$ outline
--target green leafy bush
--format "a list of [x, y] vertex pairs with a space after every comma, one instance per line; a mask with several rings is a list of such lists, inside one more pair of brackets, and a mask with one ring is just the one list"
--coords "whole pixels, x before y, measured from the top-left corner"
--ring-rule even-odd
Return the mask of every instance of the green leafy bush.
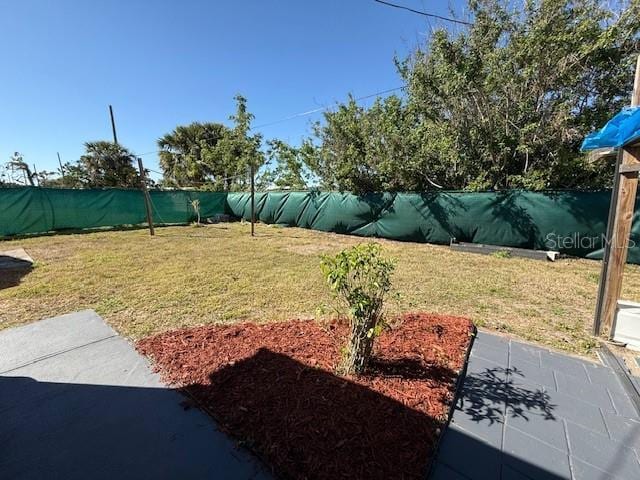
[[342, 305], [347, 307], [350, 326], [350, 335], [340, 367], [341, 372], [347, 374], [359, 374], [365, 371], [372, 352], [374, 341], [384, 327], [383, 312], [384, 300], [391, 288], [391, 274], [395, 267], [395, 261], [382, 257], [380, 244], [366, 243], [344, 250], [335, 256], [322, 256], [321, 269], [331, 290]]

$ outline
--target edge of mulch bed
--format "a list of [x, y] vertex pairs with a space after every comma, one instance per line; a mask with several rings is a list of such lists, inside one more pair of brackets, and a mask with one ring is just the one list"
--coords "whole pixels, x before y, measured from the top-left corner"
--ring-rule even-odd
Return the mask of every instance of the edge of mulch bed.
[[[207, 415], [215, 424], [216, 428], [221, 430], [224, 433], [230, 437], [236, 449], [243, 451], [257, 460], [262, 468], [267, 471], [272, 475], [276, 475], [273, 469], [268, 461], [260, 451], [244, 444], [241, 444], [239, 440], [230, 432], [224, 429], [220, 428], [220, 422], [217, 418], [214, 412], [211, 411], [204, 402], [200, 401], [196, 396], [192, 394], [185, 387], [178, 387], [174, 389], [187, 398], [188, 402], [182, 407], [187, 409], [192, 407], [196, 407]], [[431, 470], [431, 464], [428, 469]]]
[[[450, 390], [451, 396], [446, 404], [446, 417], [441, 417], [441, 425], [433, 439], [432, 449], [421, 469], [421, 478], [428, 478], [437, 459], [442, 439], [450, 423], [461, 392], [463, 383], [466, 376], [471, 350], [477, 335], [477, 330], [474, 324], [468, 318], [456, 317], [468, 321], [468, 340], [464, 349], [460, 351], [462, 360], [453, 386]], [[272, 464], [268, 454], [263, 455], [260, 449], [244, 442], [243, 437], [239, 436], [231, 429], [224, 427], [225, 419], [219, 417], [219, 413], [210, 409], [206, 402], [198, 398], [199, 392], [189, 391], [190, 385], [180, 386], [178, 384], [177, 390], [188, 398], [186, 404], [196, 406], [210, 416], [219, 427], [237, 441], [239, 448], [248, 450], [255, 456], [274, 474], [280, 474], [284, 473]], [[155, 359], [152, 360], [157, 371], [162, 371]], [[439, 317], [437, 316], [451, 317], [447, 315], [429, 314], [424, 315]], [[189, 329], [184, 329], [182, 333], [188, 333]], [[146, 356], [150, 353], [142, 351]], [[174, 333], [179, 334], [180, 330]], [[240, 407], [243, 411], [247, 410]], [[416, 314], [422, 315], [422, 312]], [[231, 365], [235, 364], [234, 360]], [[286, 476], [282, 478], [290, 478]]]
[[426, 471], [425, 479], [429, 479], [436, 463], [444, 436], [450, 425], [455, 409], [455, 407], [460, 398], [463, 383], [466, 377], [469, 359], [478, 331], [476, 326], [472, 322], [472, 331], [462, 367], [456, 381], [456, 384], [452, 400], [444, 427], [439, 435], [434, 448], [434, 453], [430, 459]]

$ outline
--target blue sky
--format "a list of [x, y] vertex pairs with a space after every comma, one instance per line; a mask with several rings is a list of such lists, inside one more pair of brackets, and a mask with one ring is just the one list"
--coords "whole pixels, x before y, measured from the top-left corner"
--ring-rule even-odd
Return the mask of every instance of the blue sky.
[[[21, 152], [27, 162], [47, 171], [57, 168], [56, 151], [64, 161], [74, 161], [82, 154], [84, 141], [111, 139], [108, 105], [114, 106], [119, 141], [138, 154], [154, 151], [156, 139], [178, 125], [198, 121], [227, 121], [234, 108], [233, 96], [239, 92], [248, 98], [249, 108], [256, 116], [255, 125], [272, 122], [287, 116], [344, 100], [349, 91], [358, 97], [402, 85], [393, 63], [394, 54], [404, 56], [423, 40], [430, 29], [443, 24], [412, 13], [387, 7], [370, 0], [226, 0], [208, 1], [112, 0], [0, 0], [0, 58], [3, 64], [0, 94], [0, 161], [5, 162], [14, 151]], [[320, 118], [318, 114], [259, 129], [266, 138], [278, 137], [295, 144], [309, 131], [309, 121]], [[451, 1], [396, 0], [405, 6], [449, 16]], [[147, 167], [158, 170], [156, 154], [143, 156]], [[454, 1], [454, 11], [460, 16], [463, 7]]]

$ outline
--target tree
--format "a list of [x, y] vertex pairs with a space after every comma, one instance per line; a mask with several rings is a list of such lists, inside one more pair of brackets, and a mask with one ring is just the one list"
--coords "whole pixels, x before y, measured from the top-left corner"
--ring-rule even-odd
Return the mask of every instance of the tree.
[[458, 157], [457, 174], [453, 179], [455, 187], [475, 189], [580, 187], [601, 186], [603, 181], [579, 153], [579, 145], [586, 133], [602, 124], [628, 101], [640, 28], [640, 2], [633, 0], [621, 11], [615, 12], [596, 0], [542, 0], [525, 2], [522, 10], [512, 9], [507, 1], [471, 0], [468, 5], [475, 20], [469, 31], [454, 37], [441, 29], [433, 35], [427, 49], [418, 51], [401, 69], [409, 88], [409, 109], [415, 110], [431, 127], [426, 131], [440, 130], [452, 148], [445, 154]]
[[306, 166], [305, 153], [305, 145], [299, 148], [294, 147], [279, 139], [272, 139], [267, 142], [268, 147], [267, 154], [269, 161], [275, 163], [275, 168], [264, 172], [260, 182], [266, 186], [271, 186], [282, 189], [305, 190], [309, 179], [309, 173]]
[[37, 186], [42, 187], [52, 187], [58, 185], [58, 180], [62, 177], [57, 177], [56, 172], [43, 170], [38, 170], [40, 171], [34, 172], [34, 177], [36, 181]]
[[225, 173], [223, 188], [227, 190], [244, 189], [248, 182], [250, 168], [253, 167], [255, 173], [265, 163], [265, 157], [261, 150], [262, 140], [262, 134], [250, 135], [251, 123], [255, 116], [248, 111], [246, 98], [241, 95], [237, 95], [233, 98], [236, 102], [236, 112], [228, 118], [233, 122], [233, 126], [214, 148], [207, 149], [205, 154], [222, 167]]
[[78, 181], [82, 186], [91, 188], [102, 187], [116, 187], [131, 188], [138, 187], [140, 182], [138, 173], [134, 166], [134, 155], [121, 145], [106, 141], [85, 142], [86, 153], [80, 157], [77, 165]]
[[393, 261], [382, 256], [380, 244], [366, 243], [344, 250], [335, 256], [322, 256], [321, 269], [330, 288], [340, 303], [348, 309], [350, 333], [339, 370], [344, 374], [360, 374], [365, 371], [372, 353], [374, 341], [384, 327], [383, 309], [385, 297], [391, 288], [391, 274], [396, 266]]
[[249, 167], [252, 163], [256, 171], [264, 162], [264, 156], [260, 149], [263, 137], [259, 134], [251, 135], [250, 124], [254, 117], [248, 110], [246, 99], [240, 95], [236, 95], [236, 113], [230, 117], [234, 126], [230, 128], [218, 123], [193, 123], [187, 126], [180, 126], [157, 141], [160, 149], [160, 161], [165, 183], [173, 185], [195, 185], [218, 190], [231, 190], [245, 188], [248, 179]]
[[612, 177], [609, 165], [589, 163], [579, 151], [580, 142], [586, 133], [600, 126], [627, 102], [631, 91], [635, 58], [639, 49], [640, 0], [629, 0], [616, 10], [597, 0], [527, 0], [519, 7], [506, 0], [469, 0], [468, 7], [473, 25], [457, 34], [441, 29], [433, 32], [426, 44], [407, 59], [397, 62], [399, 71], [407, 86], [406, 97], [393, 96], [377, 101], [367, 110], [352, 100], [325, 114], [324, 122], [314, 129], [320, 145], [310, 165], [326, 187], [365, 192], [375, 190], [423, 190], [436, 187], [475, 190], [515, 188], [585, 188], [606, 186]]
[[346, 190], [361, 193], [386, 190], [395, 191], [400, 190], [419, 191], [431, 188], [434, 184], [430, 177], [447, 169], [447, 157], [440, 158], [436, 153], [446, 148], [446, 140], [439, 136], [424, 135], [424, 128], [414, 110], [408, 108], [400, 97], [392, 95], [382, 100], [378, 98], [371, 107], [367, 109], [358, 105], [352, 97], [333, 112], [325, 112], [324, 124], [316, 123], [314, 131], [320, 145], [305, 156], [310, 169], [319, 177], [324, 188]]
[[224, 169], [217, 168], [210, 157], [203, 155], [203, 151], [213, 149], [224, 135], [228, 135], [228, 128], [219, 123], [203, 123], [195, 122], [185, 126], [178, 126], [171, 132], [160, 138], [157, 143], [160, 150], [159, 157], [159, 162], [162, 169], [165, 183], [173, 186], [188, 185], [201, 185], [211, 181], [215, 182], [216, 177], [224, 176]]
[[9, 173], [10, 178], [9, 183], [21, 183], [25, 185], [35, 186], [34, 180], [36, 177], [35, 173], [31, 170], [29, 166], [24, 160], [22, 155], [18, 152], [14, 152], [7, 163], [6, 168]]

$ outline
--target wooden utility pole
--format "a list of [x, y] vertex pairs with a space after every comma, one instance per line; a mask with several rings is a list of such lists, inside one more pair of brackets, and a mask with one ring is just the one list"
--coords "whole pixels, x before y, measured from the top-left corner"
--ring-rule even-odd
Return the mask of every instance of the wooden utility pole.
[[250, 170], [251, 200], [251, 237], [255, 236], [255, 177], [255, 168], [252, 162], [250, 166]]
[[113, 109], [111, 105], [109, 105], [110, 118], [111, 122], [113, 138], [114, 143], [118, 145], [115, 122], [114, 117]]
[[146, 213], [147, 221], [149, 228], [150, 235], [154, 236], [155, 234], [152, 215], [151, 202], [149, 193], [147, 188], [145, 171], [143, 166], [142, 159], [138, 156], [138, 163], [140, 175], [141, 186], [144, 196]]
[[61, 176], [64, 177], [64, 169], [62, 164], [61, 159], [59, 152], [55, 152], [57, 153], [57, 157], [59, 165]]
[[[613, 188], [610, 214], [604, 255], [594, 322], [593, 334], [598, 335], [604, 330], [610, 338], [621, 291], [623, 275], [628, 253], [628, 246], [634, 211], [640, 165], [640, 147], [635, 147], [624, 147], [620, 149], [616, 162], [616, 169]], [[640, 106], [640, 101], [640, 55], [637, 60], [631, 106]]]

